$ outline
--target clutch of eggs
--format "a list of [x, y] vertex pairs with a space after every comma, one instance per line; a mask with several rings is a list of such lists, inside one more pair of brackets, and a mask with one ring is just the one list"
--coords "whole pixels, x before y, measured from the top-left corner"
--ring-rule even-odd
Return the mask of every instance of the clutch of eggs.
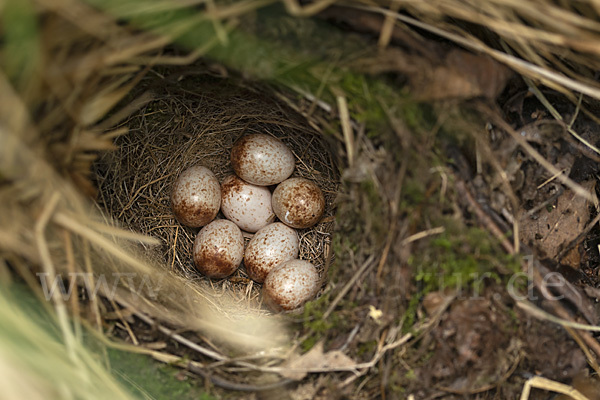
[[[263, 296], [266, 305], [274, 311], [290, 311], [298, 308], [315, 296], [320, 286], [320, 280], [316, 268], [308, 261], [298, 260], [299, 246], [298, 235], [294, 228], [306, 228], [318, 223], [324, 211], [325, 203], [322, 192], [316, 184], [303, 178], [289, 178], [293, 172], [295, 163], [294, 155], [281, 140], [268, 135], [255, 134], [242, 137], [235, 144], [231, 153], [231, 162], [236, 175], [227, 176], [220, 186], [213, 172], [202, 166], [193, 166], [182, 172], [174, 183], [171, 195], [171, 205], [175, 216], [181, 224], [194, 228], [203, 227], [197, 234], [193, 248], [193, 260], [199, 272], [210, 278], [223, 278], [235, 273], [243, 258], [248, 276], [258, 283], [263, 283]], [[244, 252], [244, 240], [240, 229], [249, 232], [256, 232]], [[220, 209], [227, 219], [213, 221]], [[266, 186], [279, 184], [272, 195]], [[282, 222], [272, 223], [277, 215]]]

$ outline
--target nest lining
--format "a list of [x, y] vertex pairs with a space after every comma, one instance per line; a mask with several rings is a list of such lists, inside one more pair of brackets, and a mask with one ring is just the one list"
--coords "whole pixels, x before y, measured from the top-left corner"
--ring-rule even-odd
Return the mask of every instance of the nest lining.
[[[263, 89], [245, 86], [228, 79], [201, 74], [185, 75], [174, 73], [177, 79], [164, 78], [160, 75], [150, 76], [139, 84], [133, 98], [143, 91], [151, 91], [155, 99], [124, 123], [131, 131], [118, 140], [118, 150], [105, 154], [95, 166], [99, 190], [99, 204], [114, 217], [132, 230], [159, 238], [163, 245], [149, 250], [152, 258], [192, 281], [206, 282], [225, 291], [235, 292], [240, 299], [259, 299], [258, 286], [253, 284], [242, 267], [230, 277], [220, 281], [209, 280], [198, 273], [193, 263], [192, 251], [194, 239], [199, 229], [182, 226], [174, 217], [170, 205], [171, 186], [181, 171], [198, 163], [212, 170], [220, 181], [233, 172], [229, 160], [232, 144], [242, 135], [254, 133], [266, 133], [279, 138], [290, 148], [296, 158], [296, 167], [293, 175], [310, 179], [322, 189], [326, 202], [326, 210], [321, 222], [312, 228], [297, 230], [300, 241], [300, 258], [311, 262], [323, 273], [330, 255], [330, 245], [334, 222], [334, 203], [338, 188], [339, 174], [324, 137], [312, 128], [304, 117], [276, 100]], [[247, 242], [252, 234], [245, 234]], [[220, 211], [217, 218], [224, 218]]]

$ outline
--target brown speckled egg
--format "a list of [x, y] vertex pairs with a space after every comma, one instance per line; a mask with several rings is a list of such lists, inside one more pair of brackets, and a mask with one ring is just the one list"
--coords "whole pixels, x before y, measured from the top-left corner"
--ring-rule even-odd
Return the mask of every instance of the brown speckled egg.
[[314, 297], [318, 291], [320, 286], [320, 279], [317, 270], [310, 262], [296, 259], [283, 262], [268, 274], [263, 285], [263, 298], [266, 305], [274, 311], [290, 311], [295, 310]]
[[216, 216], [219, 210], [221, 201], [221, 192], [219, 183], [213, 172], [207, 168], [202, 166], [192, 166], [181, 173], [173, 185], [171, 196], [171, 205], [175, 216], [181, 224], [191, 227], [200, 227], [205, 225], [212, 221]]
[[316, 224], [321, 218], [325, 209], [325, 200], [322, 192], [316, 184], [304, 178], [290, 178], [277, 186], [273, 193], [272, 202], [273, 209], [278, 218], [287, 225], [296, 228], [307, 228]]
[[258, 231], [250, 241], [246, 249], [244, 256], [244, 264], [247, 272], [250, 278], [259, 283], [263, 282], [269, 272], [281, 263], [285, 261], [297, 258], [299, 251], [299, 241], [298, 236], [295, 230], [279, 222], [270, 224]]
[[272, 222], [275, 218], [271, 204], [271, 194], [268, 188], [260, 186], [253, 185], [246, 182], [234, 175], [231, 175], [224, 180], [221, 186], [221, 192], [222, 198], [221, 205], [221, 209], [226, 218], [232, 221], [243, 230], [249, 232], [255, 232]]
[[193, 256], [194, 262], [199, 272], [211, 278], [224, 278], [234, 273], [239, 266], [243, 258], [244, 248], [244, 240], [240, 229], [233, 222], [222, 219], [213, 221], [200, 230], [195, 240], [193, 250]]
[[285, 144], [280, 140], [274, 137], [264, 134], [252, 134], [241, 137], [234, 145], [231, 152], [231, 164], [236, 174], [245, 181], [260, 186], [265, 186], [277, 184], [288, 178], [293, 172], [295, 164], [295, 159], [293, 154]]

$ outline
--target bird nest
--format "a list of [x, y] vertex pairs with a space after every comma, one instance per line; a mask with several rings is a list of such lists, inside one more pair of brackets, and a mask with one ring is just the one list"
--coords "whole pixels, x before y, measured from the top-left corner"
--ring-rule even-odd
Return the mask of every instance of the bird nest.
[[[219, 77], [199, 71], [176, 71], [172, 70], [149, 76], [138, 85], [132, 96], [153, 99], [122, 124], [130, 128], [130, 133], [117, 139], [118, 150], [105, 154], [96, 165], [99, 193], [99, 204], [114, 217], [133, 230], [158, 238], [162, 244], [149, 250], [152, 258], [192, 281], [206, 280], [195, 268], [192, 255], [194, 239], [199, 229], [182, 226], [175, 218], [171, 209], [170, 196], [173, 183], [181, 171], [193, 165], [202, 165], [212, 170], [220, 181], [233, 172], [230, 162], [230, 151], [235, 141], [243, 135], [254, 133], [265, 133], [281, 139], [292, 151], [296, 159], [296, 167], [293, 175], [306, 178], [316, 183], [323, 191], [326, 201], [326, 209], [322, 220], [312, 228], [298, 230], [300, 245], [299, 258], [310, 261], [323, 273], [328, 266], [332, 255], [330, 247], [334, 221], [334, 206], [339, 180], [339, 174], [325, 138], [301, 115], [264, 88], [254, 87], [229, 78]], [[207, 280], [214, 287], [235, 292], [246, 299], [260, 300], [258, 288], [241, 267], [231, 276], [222, 280]], [[247, 242], [253, 234], [244, 234]], [[246, 302], [258, 306], [260, 302]], [[221, 212], [216, 218], [224, 218]]]

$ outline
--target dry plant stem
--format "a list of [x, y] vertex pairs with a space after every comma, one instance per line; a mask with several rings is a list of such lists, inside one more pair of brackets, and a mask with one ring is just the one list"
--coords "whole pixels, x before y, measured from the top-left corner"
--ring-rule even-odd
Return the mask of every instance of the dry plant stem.
[[590, 365], [597, 375], [600, 375], [600, 366], [597, 361], [595, 357], [592, 353], [589, 348], [586, 344], [580, 333], [573, 328], [565, 326], [565, 330], [571, 335], [583, 352], [589, 365]]
[[327, 319], [332, 312], [338, 304], [358, 280], [368, 269], [374, 265], [373, 260], [374, 262], [375, 257], [374, 255], [370, 255], [360, 268], [348, 282], [339, 293], [332, 302], [326, 311], [323, 315], [322, 319]]
[[[238, 365], [249, 368], [253, 370], [264, 372], [279, 373], [290, 369], [281, 367], [263, 367], [240, 361], [236, 361], [213, 351], [202, 347], [195, 343], [176, 333], [172, 330], [156, 323], [156, 322], [142, 313], [136, 311], [125, 301], [118, 299], [117, 301], [130, 310], [143, 321], [149, 325], [157, 327], [161, 332], [167, 335], [186, 347], [219, 361], [228, 362], [232, 362]], [[375, 365], [385, 353], [398, 347], [409, 341], [413, 336], [409, 333], [392, 343], [381, 347], [370, 361], [365, 363], [358, 363], [352, 366], [340, 367], [329, 367], [309, 368], [293, 371], [312, 373], [335, 372], [353, 372], [357, 377], [362, 375]]]
[[[378, 46], [384, 50], [389, 44], [395, 25], [395, 18], [391, 15], [387, 14], [385, 17], [384, 23], [382, 25], [378, 42]], [[400, 0], [392, 0], [390, 6], [390, 11], [397, 13], [399, 9], [400, 5]]]
[[[72, 277], [71, 279], [75, 279], [76, 273], [75, 257], [74, 254], [73, 245], [70, 232], [64, 229], [62, 230], [65, 252], [67, 270]], [[71, 312], [76, 336], [79, 341], [81, 340], [81, 315], [79, 299], [77, 295], [73, 295], [69, 298], [71, 305]]]
[[255, 392], [268, 391], [284, 387], [285, 386], [294, 382], [293, 380], [286, 378], [271, 384], [259, 385], [254, 385], [231, 382], [213, 375], [207, 372], [201, 367], [196, 365], [195, 363], [189, 362], [187, 366], [187, 369], [211, 381], [215, 385], [223, 388], [229, 390], [249, 392]]
[[97, 245], [112, 255], [126, 263], [131, 265], [142, 271], [149, 269], [146, 265], [136, 258], [125, 252], [114, 243], [80, 223], [66, 214], [59, 212], [53, 216], [53, 220], [56, 224], [77, 234], [87, 239], [91, 242]]
[[337, 101], [339, 113], [340, 120], [342, 128], [347, 155], [349, 168], [352, 168], [354, 164], [355, 158], [355, 140], [352, 129], [350, 121], [350, 117], [346, 99], [344, 96], [337, 96]]
[[[60, 196], [56, 191], [47, 203], [40, 216], [36, 222], [34, 231], [35, 231], [36, 242], [42, 265], [47, 275], [49, 287], [56, 278], [56, 272], [44, 233], [47, 226], [60, 200]], [[76, 341], [69, 323], [67, 309], [62, 298], [56, 290], [52, 294], [52, 299], [55, 305], [56, 312], [58, 317], [59, 325], [65, 341], [65, 345], [69, 356], [75, 364], [79, 361], [75, 352], [75, 345]]]
[[530, 395], [531, 389], [535, 388], [561, 393], [571, 397], [573, 400], [590, 400], [580, 392], [572, 387], [549, 379], [538, 376], [535, 376], [526, 381], [521, 394], [520, 400], [528, 400]]
[[[395, 342], [391, 343], [379, 348], [373, 358], [369, 362], [356, 364], [351, 368], [344, 368], [343, 370], [354, 372], [354, 375], [343, 381], [341, 385], [342, 387], [346, 386], [351, 383], [358, 378], [366, 374], [369, 370], [371, 368], [376, 365], [387, 352], [397, 348], [402, 345], [408, 342], [414, 335], [407, 333]], [[308, 371], [311, 372], [320, 372], [318, 371]], [[335, 371], [335, 369], [331, 369], [331, 371]], [[325, 372], [330, 372], [328, 371], [322, 371]]]
[[427, 230], [416, 233], [402, 240], [402, 245], [405, 245], [425, 238], [431, 236], [441, 234], [445, 232], [445, 227], [441, 226], [441, 227], [432, 228]]
[[297, 0], [283, 0], [285, 6], [287, 10], [291, 15], [299, 17], [306, 17], [314, 15], [324, 10], [328, 7], [336, 2], [336, 0], [322, 0], [307, 4], [303, 8]]
[[515, 250], [513, 246], [504, 234], [482, 208], [474, 198], [464, 182], [457, 176], [455, 176], [456, 182], [455, 187], [460, 195], [459, 198], [464, 198], [475, 213], [481, 224], [491, 232], [500, 242], [505, 251], [510, 254], [515, 254]]
[[552, 70], [538, 66], [511, 55], [505, 53], [491, 48], [473, 37], [466, 38], [459, 35], [431, 25], [410, 17], [377, 7], [357, 5], [345, 5], [348, 7], [384, 15], [390, 15], [405, 23], [427, 31], [452, 41], [474, 51], [485, 53], [500, 62], [508, 66], [520, 74], [531, 78], [540, 80], [544, 83], [563, 91], [567, 89], [582, 93], [596, 99], [600, 99], [600, 89], [568, 77]]

